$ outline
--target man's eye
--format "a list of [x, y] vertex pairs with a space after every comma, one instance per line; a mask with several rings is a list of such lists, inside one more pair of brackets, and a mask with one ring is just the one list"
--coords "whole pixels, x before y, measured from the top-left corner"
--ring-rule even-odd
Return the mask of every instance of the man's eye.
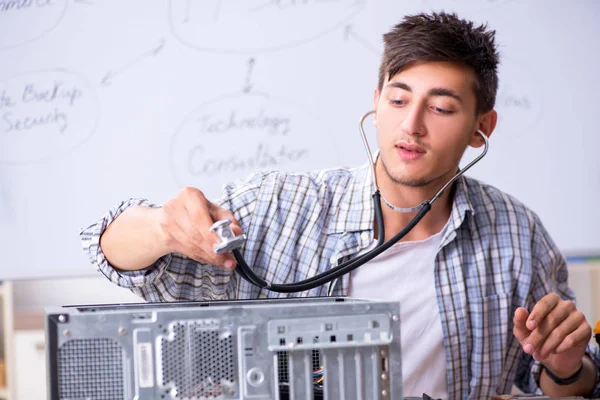
[[434, 111], [441, 114], [448, 115], [453, 113], [453, 111], [444, 109], [437, 107], [433, 107]]
[[392, 100], [394, 99], [390, 100], [390, 103], [393, 105], [403, 105], [406, 103], [402, 100]]

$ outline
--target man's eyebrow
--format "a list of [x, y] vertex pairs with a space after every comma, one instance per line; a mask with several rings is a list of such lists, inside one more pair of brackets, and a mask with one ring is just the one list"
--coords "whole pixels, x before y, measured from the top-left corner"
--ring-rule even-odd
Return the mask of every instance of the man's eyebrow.
[[461, 103], [463, 102], [462, 98], [456, 93], [453, 91], [449, 89], [443, 88], [433, 88], [427, 93], [431, 96], [445, 96], [450, 97], [455, 99]]
[[412, 88], [406, 84], [402, 82], [396, 81], [392, 82], [390, 82], [385, 86], [390, 87], [394, 87], [402, 89], [409, 92], [412, 92]]
[[[428, 93], [429, 96], [445, 96], [453, 98], [462, 103], [464, 103], [462, 99], [458, 94], [451, 90], [446, 88], [432, 88]], [[390, 82], [385, 86], [399, 88], [408, 92], [412, 92], [412, 88], [405, 83], [398, 81], [393, 81], [395, 82]]]

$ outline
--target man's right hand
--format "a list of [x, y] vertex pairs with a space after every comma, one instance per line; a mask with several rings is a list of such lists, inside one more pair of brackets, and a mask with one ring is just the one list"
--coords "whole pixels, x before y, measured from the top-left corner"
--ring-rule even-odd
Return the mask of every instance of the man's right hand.
[[217, 235], [209, 230], [213, 223], [226, 218], [232, 221], [231, 228], [236, 235], [242, 234], [239, 222], [234, 218], [232, 213], [207, 200], [203, 193], [198, 189], [186, 187], [174, 198], [165, 203], [162, 208], [155, 208], [140, 206], [127, 209], [111, 222], [100, 238], [100, 245], [104, 255], [110, 264], [118, 270], [140, 270], [148, 267], [161, 257], [172, 252], [180, 253], [197, 261], [233, 270], [236, 264], [232, 253], [218, 255], [214, 253], [214, 245], [220, 243]]
[[232, 220], [231, 228], [236, 236], [243, 234], [240, 225], [229, 210], [222, 208], [206, 199], [203, 193], [198, 188], [186, 187], [174, 198], [166, 202], [160, 210], [159, 224], [164, 244], [169, 251], [183, 254], [197, 261], [230, 269], [236, 268], [236, 261], [231, 253], [215, 254], [214, 249], [220, 242], [218, 237], [215, 233], [210, 231], [211, 226], [217, 221], [224, 219]]

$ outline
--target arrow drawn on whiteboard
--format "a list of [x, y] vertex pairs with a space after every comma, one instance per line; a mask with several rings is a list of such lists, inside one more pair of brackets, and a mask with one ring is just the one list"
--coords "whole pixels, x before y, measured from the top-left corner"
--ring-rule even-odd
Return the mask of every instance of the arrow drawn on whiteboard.
[[368, 41], [358, 34], [355, 31], [354, 27], [351, 25], [346, 25], [344, 29], [344, 40], [348, 41], [352, 39], [360, 43], [363, 47], [377, 55], [381, 55], [381, 50], [379, 50]]
[[253, 69], [255, 63], [255, 59], [251, 57], [248, 61], [248, 67], [246, 76], [246, 80], [243, 89], [243, 93], [249, 93], [251, 90], [253, 86], [250, 82]]
[[190, 20], [190, 14], [191, 0], [186, 0], [185, 13], [182, 23], [188, 23]]
[[112, 82], [115, 77], [122, 74], [145, 59], [158, 55], [163, 49], [165, 45], [165, 39], [161, 38], [158, 44], [152, 49], [140, 55], [119, 68], [114, 70], [108, 71], [101, 81], [102, 86], [109, 86]]
[[214, 15], [214, 19], [216, 22], [219, 18], [222, 4], [223, 0], [217, 0], [217, 7], [215, 8]]

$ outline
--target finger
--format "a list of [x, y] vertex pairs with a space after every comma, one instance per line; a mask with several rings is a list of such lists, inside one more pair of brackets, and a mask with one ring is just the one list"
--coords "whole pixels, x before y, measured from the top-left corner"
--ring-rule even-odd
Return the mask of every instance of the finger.
[[207, 200], [201, 195], [190, 198], [184, 205], [187, 215], [186, 229], [193, 235], [194, 243], [208, 251], [215, 245], [219, 243], [218, 236], [210, 230], [215, 221], [210, 214]]
[[563, 342], [565, 338], [578, 329], [583, 323], [587, 324], [582, 313], [578, 312], [570, 312], [563, 320], [563, 321], [551, 330], [544, 341], [538, 345], [534, 346], [534, 358], [537, 360], [542, 360], [546, 358], [551, 354], [556, 352], [557, 347]]
[[183, 205], [189, 216], [194, 227], [200, 232], [210, 232], [210, 228], [214, 222], [210, 214], [209, 207], [209, 202], [203, 194], [203, 193], [198, 190], [190, 190], [185, 193], [183, 201]]
[[575, 348], [581, 348], [585, 349], [590, 341], [592, 333], [590, 325], [586, 322], [587, 323], [582, 324], [573, 332], [566, 336], [558, 347], [557, 347], [555, 352], [558, 354]]
[[218, 255], [214, 252], [214, 248], [209, 248], [204, 243], [205, 238], [192, 224], [189, 217], [184, 217], [177, 219], [180, 228], [173, 235], [176, 241], [180, 243], [181, 250], [176, 250], [199, 262], [223, 267], [227, 269], [231, 269], [235, 268], [236, 264], [235, 260], [231, 254], [227, 253]]
[[185, 226], [184, 229], [189, 232], [192, 246], [198, 248], [201, 252], [196, 251], [197, 256], [204, 256], [204, 261], [214, 265], [223, 267], [229, 269], [235, 268], [236, 262], [232, 254], [228, 253], [217, 254], [214, 252], [215, 246], [219, 245], [220, 241], [216, 233], [209, 231], [215, 221], [210, 214], [209, 207], [210, 203], [199, 190], [195, 192], [189, 192], [184, 205], [189, 216], [188, 223], [182, 222]]
[[[231, 221], [230, 228], [235, 236], [242, 236], [243, 234], [242, 228], [232, 212], [214, 203], [209, 203], [209, 211], [214, 221], [218, 221], [226, 219]], [[225, 268], [235, 268], [237, 265], [237, 261], [233, 255], [229, 252], [224, 254], [227, 258]]]
[[218, 240], [208, 229], [203, 232], [198, 229], [190, 212], [186, 206], [186, 203], [193, 211], [191, 212], [200, 215], [208, 213], [202, 211], [202, 204], [206, 204], [207, 201], [202, 193], [198, 189], [187, 187], [182, 190], [177, 197], [165, 203], [164, 207], [166, 218], [163, 222], [164, 227], [163, 230], [167, 235], [168, 245], [171, 251], [183, 254], [201, 263], [222, 266], [231, 269], [235, 267], [235, 261], [231, 255], [216, 255], [212, 246], [206, 243], [207, 240]]
[[513, 333], [519, 342], [523, 343], [528, 336], [532, 332], [527, 328], [526, 323], [529, 313], [525, 308], [520, 307], [515, 310], [513, 321]]
[[188, 255], [190, 245], [190, 223], [188, 213], [182, 203], [173, 200], [166, 203], [163, 207], [166, 216], [164, 221], [161, 223], [164, 225], [163, 230], [167, 234], [169, 243], [169, 248], [174, 252]]
[[239, 222], [234, 216], [234, 214], [229, 210], [221, 207], [213, 203], [209, 203], [209, 211], [211, 216], [214, 221], [217, 221], [225, 219], [229, 219], [231, 222], [230, 226], [234, 234], [237, 236], [242, 234], [241, 224]]
[[527, 323], [528, 328], [532, 330], [538, 326], [542, 321], [557, 305], [562, 299], [555, 293], [550, 293], [545, 296], [535, 305], [528, 318]]
[[[563, 301], [561, 300], [544, 318], [535, 329], [533, 329], [526, 342], [533, 347], [534, 355], [536, 359], [540, 356], [538, 352], [537, 356], [535, 353], [540, 351], [551, 335], [555, 336], [567, 327], [567, 325], [563, 326], [560, 330], [556, 331], [557, 327], [563, 324], [576, 310], [574, 303], [570, 301]], [[580, 321], [574, 324], [570, 330], [565, 335], [576, 329], [577, 325], [582, 322]], [[569, 323], [573, 323], [572, 319]], [[559, 339], [562, 340], [564, 336]]]

